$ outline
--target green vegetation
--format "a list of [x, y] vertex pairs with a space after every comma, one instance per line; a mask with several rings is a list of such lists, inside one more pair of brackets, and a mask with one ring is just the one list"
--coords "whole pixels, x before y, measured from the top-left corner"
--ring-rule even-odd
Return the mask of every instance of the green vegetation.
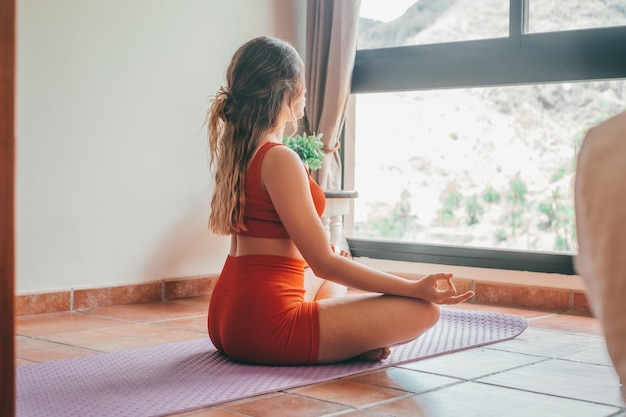
[[[570, 139], [572, 148], [571, 157], [560, 161], [549, 177], [548, 189], [530, 191], [525, 180], [520, 173], [509, 178], [508, 187], [499, 189], [487, 183], [482, 192], [472, 194], [461, 188], [460, 184], [449, 182], [441, 193], [435, 219], [431, 225], [420, 224], [415, 216], [411, 216], [410, 193], [405, 189], [393, 208], [388, 208], [388, 215], [378, 216], [376, 220], [369, 223], [355, 224], [356, 230], [373, 238], [406, 239], [414, 239], [432, 226], [452, 229], [482, 225], [473, 229], [477, 233], [459, 230], [459, 236], [453, 232], [433, 231], [437, 238], [454, 243], [468, 243], [474, 239], [480, 245], [491, 236], [494, 245], [533, 248], [550, 246], [555, 251], [571, 251], [576, 249], [575, 208], [571, 197], [578, 153], [585, 135], [579, 133]], [[452, 132], [449, 137], [453, 140], [458, 140], [458, 134]], [[538, 201], [538, 195], [549, 195]], [[460, 214], [463, 207], [465, 214]], [[501, 203], [501, 207], [493, 207]]]
[[477, 194], [469, 197], [466, 201], [466, 212], [468, 216], [467, 225], [471, 226], [479, 223], [482, 216], [486, 210], [480, 205]]
[[540, 203], [538, 207], [539, 212], [543, 214], [547, 217], [546, 221], [540, 224], [539, 227], [544, 230], [551, 230], [556, 234], [554, 244], [555, 250], [572, 250], [576, 241], [575, 220], [575, 215], [574, 206], [564, 198], [557, 187], [552, 192], [551, 199]]
[[511, 227], [511, 234], [515, 237], [517, 229], [523, 226], [523, 215], [527, 204], [526, 201], [526, 196], [528, 192], [527, 187], [523, 180], [517, 175], [509, 182], [510, 188], [506, 196], [511, 205], [511, 210], [509, 214], [509, 223]]
[[571, 169], [567, 167], [561, 167], [552, 175], [551, 182], [556, 182], [560, 180], [566, 176], [567, 174], [571, 172]]
[[507, 240], [507, 236], [506, 232], [502, 229], [500, 229], [496, 231], [494, 236], [497, 243], [501, 243], [506, 241]]
[[[369, 233], [373, 237], [377, 237], [400, 240], [404, 236], [407, 231], [419, 228], [415, 221], [415, 216], [411, 215], [410, 192], [406, 189], [401, 192], [400, 196], [389, 216], [382, 217], [371, 223], [371, 228]], [[354, 229], [363, 234], [367, 228], [368, 224], [360, 224], [356, 223]]]
[[455, 218], [455, 210], [459, 208], [461, 204], [462, 199], [462, 195], [457, 191], [455, 185], [449, 185], [447, 190], [444, 193], [441, 198], [442, 206], [438, 212], [441, 223], [442, 226], [446, 226], [448, 222]]
[[323, 147], [323, 143], [321, 140], [324, 134], [315, 134], [315, 133], [309, 136], [299, 134], [295, 136], [286, 136], [282, 139], [284, 143], [298, 154], [308, 169], [313, 170], [321, 169], [324, 156]]
[[406, 216], [402, 216], [398, 215], [398, 213], [394, 211], [390, 217], [384, 218], [379, 221], [373, 223], [373, 227], [377, 234], [379, 236], [384, 238], [401, 239], [405, 233], [409, 224], [410, 219]]
[[489, 205], [500, 202], [501, 196], [493, 187], [494, 186], [489, 186], [483, 194], [482, 197], [485, 202]]

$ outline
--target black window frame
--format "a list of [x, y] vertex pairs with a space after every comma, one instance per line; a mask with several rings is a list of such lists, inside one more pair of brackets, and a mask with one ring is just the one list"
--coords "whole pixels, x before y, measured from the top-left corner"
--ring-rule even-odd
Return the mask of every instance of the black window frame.
[[[626, 79], [626, 26], [539, 33], [528, 33], [528, 0], [510, 0], [509, 19], [509, 37], [501, 38], [374, 49], [357, 50], [352, 81], [352, 94], [367, 93], [536, 84], [541, 83]], [[575, 275], [574, 253], [503, 250], [348, 238], [348, 243], [353, 256], [403, 261], [564, 274]]]

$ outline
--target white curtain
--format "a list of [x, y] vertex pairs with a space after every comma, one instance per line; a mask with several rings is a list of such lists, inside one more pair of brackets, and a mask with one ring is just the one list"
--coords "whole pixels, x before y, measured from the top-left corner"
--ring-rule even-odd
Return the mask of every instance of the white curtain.
[[306, 75], [307, 103], [305, 111], [305, 130], [308, 135], [315, 133], [323, 135], [325, 157], [322, 168], [312, 174], [320, 186], [326, 190], [341, 190], [341, 162], [338, 151], [340, 145], [339, 141], [347, 104], [350, 94], [356, 47], [360, 4], [360, 0], [308, 0], [307, 9], [306, 62]]

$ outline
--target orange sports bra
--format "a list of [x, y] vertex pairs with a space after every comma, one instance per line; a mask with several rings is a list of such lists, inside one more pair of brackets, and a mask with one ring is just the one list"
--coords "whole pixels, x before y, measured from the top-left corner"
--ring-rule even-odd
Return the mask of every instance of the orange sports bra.
[[[266, 238], [289, 238], [289, 235], [278, 215], [268, 194], [261, 183], [260, 178], [260, 172], [261, 164], [266, 153], [270, 149], [275, 146], [286, 146], [282, 144], [274, 142], [269, 142], [264, 144], [259, 148], [249, 166], [246, 179], [245, 190], [244, 224], [247, 229], [246, 231], [240, 231], [239, 234], [246, 236]], [[323, 190], [309, 174], [309, 183], [311, 192], [317, 213], [321, 216], [324, 210], [326, 201]]]

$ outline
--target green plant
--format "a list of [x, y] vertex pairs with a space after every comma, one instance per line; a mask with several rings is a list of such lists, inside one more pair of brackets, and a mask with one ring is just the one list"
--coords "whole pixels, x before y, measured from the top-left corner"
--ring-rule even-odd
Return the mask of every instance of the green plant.
[[410, 218], [405, 216], [400, 216], [394, 211], [390, 217], [383, 218], [373, 223], [373, 228], [377, 233], [377, 237], [396, 239], [401, 239], [407, 230], [410, 222]]
[[482, 196], [483, 200], [489, 205], [493, 203], [498, 203], [500, 202], [501, 196], [492, 186], [489, 186], [485, 191]]
[[323, 143], [321, 140], [324, 134], [313, 134], [309, 136], [299, 134], [294, 136], [285, 136], [283, 139], [283, 143], [297, 153], [307, 168], [311, 170], [316, 170], [321, 168], [324, 157], [323, 147]]
[[519, 176], [515, 176], [509, 183], [511, 188], [507, 195], [507, 199], [513, 203], [519, 205], [523, 205], [526, 201], [527, 187], [523, 180]]
[[410, 192], [405, 189], [400, 193], [400, 199], [396, 204], [390, 216], [381, 219], [373, 223], [373, 226], [376, 231], [378, 236], [385, 238], [401, 239], [412, 226], [414, 222], [411, 214], [410, 196]]
[[466, 200], [466, 212], [468, 216], [468, 222], [467, 220], [468, 227], [479, 223], [481, 217], [485, 211], [483, 207], [479, 203], [477, 195], [473, 195]]
[[506, 232], [502, 229], [500, 229], [496, 231], [494, 235], [495, 238], [497, 243], [501, 243], [507, 241], [507, 236]]
[[566, 239], [561, 236], [556, 236], [554, 245], [556, 250], [560, 250], [561, 251], [570, 249], [569, 245]]
[[515, 236], [517, 228], [522, 226], [522, 217], [526, 203], [526, 197], [528, 190], [526, 184], [517, 174], [509, 183], [511, 188], [507, 194], [507, 199], [512, 205], [509, 219], [510, 221], [512, 235]]
[[556, 215], [555, 210], [551, 201], [545, 201], [538, 204], [538, 211], [547, 216], [546, 222], [540, 223], [539, 226], [540, 229], [547, 230], [551, 229], [555, 219]]
[[551, 182], [556, 182], [562, 179], [567, 173], [568, 175], [568, 168], [566, 167], [561, 167], [552, 175]]
[[442, 226], [446, 226], [448, 221], [454, 219], [455, 215], [455, 210], [461, 206], [462, 195], [456, 191], [456, 187], [452, 185], [448, 185], [447, 190], [443, 194], [441, 198], [442, 206], [438, 211], [440, 218]]
[[539, 211], [547, 216], [547, 221], [539, 226], [547, 230], [553, 230], [556, 234], [554, 246], [556, 250], [570, 250], [574, 247], [576, 239], [575, 218], [575, 213], [573, 205], [569, 200], [562, 195], [558, 187], [552, 191], [550, 200], [540, 203], [538, 207]]

